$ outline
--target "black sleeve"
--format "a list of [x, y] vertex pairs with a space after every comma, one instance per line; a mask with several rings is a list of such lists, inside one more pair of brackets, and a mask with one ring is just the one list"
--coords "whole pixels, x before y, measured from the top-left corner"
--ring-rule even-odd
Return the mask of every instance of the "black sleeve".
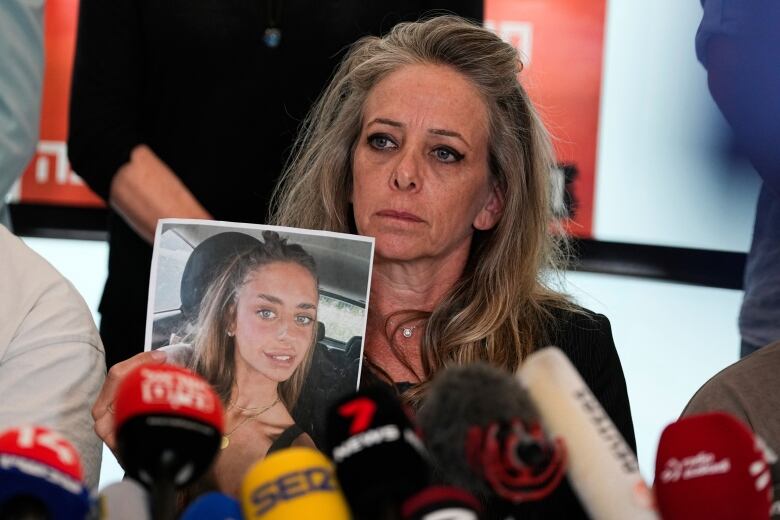
[[565, 352], [605, 410], [632, 450], [636, 453], [636, 442], [625, 378], [620, 360], [613, 339], [609, 320], [604, 315], [585, 312], [581, 313], [566, 313], [562, 323], [558, 325], [555, 344]]
[[92, 190], [108, 201], [111, 180], [119, 167], [129, 161], [130, 150], [140, 142], [138, 123], [141, 86], [144, 80], [142, 66], [139, 10], [136, 0], [81, 0], [80, 4], [70, 103], [68, 146], [68, 156], [74, 171], [85, 180]]

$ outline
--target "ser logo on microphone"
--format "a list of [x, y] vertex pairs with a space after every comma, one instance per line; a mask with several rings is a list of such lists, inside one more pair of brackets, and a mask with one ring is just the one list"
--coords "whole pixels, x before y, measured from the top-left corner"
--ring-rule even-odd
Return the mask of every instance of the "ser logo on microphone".
[[272, 481], [262, 485], [252, 492], [251, 497], [252, 504], [257, 508], [253, 517], [259, 517], [282, 502], [289, 501], [310, 493], [319, 492], [337, 492], [338, 488], [331, 469], [324, 467], [314, 467], [284, 474]]
[[147, 404], [162, 404], [169, 405], [174, 409], [182, 407], [197, 410], [203, 413], [209, 413], [213, 412], [215, 405], [214, 397], [208, 384], [202, 380], [184, 373], [142, 369], [141, 396], [142, 401]]

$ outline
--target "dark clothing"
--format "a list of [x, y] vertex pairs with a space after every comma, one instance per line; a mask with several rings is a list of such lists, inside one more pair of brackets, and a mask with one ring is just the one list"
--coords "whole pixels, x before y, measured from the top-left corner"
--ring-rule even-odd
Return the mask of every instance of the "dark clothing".
[[[537, 349], [552, 345], [559, 347], [568, 357], [605, 410], [632, 450], [636, 453], [636, 442], [624, 374], [612, 336], [609, 320], [603, 315], [588, 312], [580, 313], [559, 310], [552, 312], [555, 318], [547, 333], [549, 341], [543, 341], [536, 345]], [[588, 518], [569, 482], [565, 479], [553, 493], [542, 501], [525, 503], [507, 510], [500, 504], [488, 504], [488, 518], [503, 518], [511, 513], [518, 519], [575, 518]], [[379, 379], [369, 371], [364, 371], [361, 384], [380, 384]], [[407, 385], [403, 383], [396, 388], [406, 389]]]
[[744, 297], [739, 318], [739, 328], [743, 342], [742, 357], [753, 351], [749, 346], [760, 347], [780, 339], [780, 148], [777, 143], [780, 132], [780, 69], [777, 65], [777, 50], [780, 46], [780, 2], [773, 0], [701, 0], [704, 8], [703, 17], [696, 35], [696, 55], [708, 71], [708, 85], [713, 98], [733, 130], [736, 148], [751, 161], [763, 182], [758, 200], [752, 241], [745, 268], [744, 281]]
[[301, 435], [305, 433], [297, 424], [293, 424], [281, 433], [273, 442], [267, 453], [267, 455], [277, 451], [285, 449], [291, 446], [294, 441]]
[[[441, 8], [481, 21], [482, 1], [403, 0], [390, 3], [361, 0], [315, 2], [300, 0], [81, 0], [73, 79], [68, 147], [72, 166], [94, 191], [107, 200], [113, 175], [128, 161], [131, 149], [145, 143], [168, 165], [216, 220], [262, 223], [266, 218], [269, 197], [292, 144], [297, 128], [332, 73], [348, 45], [364, 35], [384, 33], [400, 20], [414, 20], [430, 9]], [[101, 328], [109, 366], [142, 350], [151, 254], [151, 248], [115, 214], [109, 218], [110, 247], [108, 277], [100, 307]], [[283, 33], [278, 48], [267, 48], [262, 38], [271, 18]]]
[[[220, 491], [214, 474], [215, 470], [212, 465], [211, 469], [193, 483], [181, 490], [178, 495], [177, 502], [177, 518], [197, 498], [207, 493]], [[272, 443], [265, 456], [278, 451], [291, 447], [294, 441], [301, 435], [305, 433], [297, 424], [294, 423], [283, 431]]]

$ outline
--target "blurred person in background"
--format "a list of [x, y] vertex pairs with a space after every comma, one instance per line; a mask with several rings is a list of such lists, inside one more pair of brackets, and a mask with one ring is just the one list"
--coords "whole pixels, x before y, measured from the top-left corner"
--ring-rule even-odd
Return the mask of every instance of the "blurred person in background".
[[481, 0], [429, 0], [316, 2], [300, 0], [196, 0], [165, 2], [154, 0], [81, 0], [71, 99], [68, 150], [73, 169], [110, 205], [108, 275], [100, 307], [102, 337], [107, 349], [108, 366], [142, 351], [152, 242], [157, 220], [164, 217], [201, 218], [258, 223], [266, 221], [268, 200], [291, 147], [299, 125], [325, 85], [347, 46], [364, 35], [384, 33], [401, 20], [415, 20], [430, 9], [444, 9], [481, 22], [484, 8]]
[[38, 140], [44, 63], [43, 40], [43, 18], [44, 0], [1, 0], [0, 5], [0, 223], [10, 229], [10, 216], [5, 201], [8, 192], [22, 173], [33, 155]]
[[87, 484], [93, 491], [97, 489], [103, 444], [96, 434], [90, 411], [106, 376], [103, 347], [89, 309], [77, 290], [45, 260], [0, 224], [0, 430], [25, 425], [47, 426], [69, 440], [79, 452]]
[[733, 130], [738, 150], [747, 156], [763, 180], [758, 201], [751, 247], [747, 257], [744, 280], [744, 297], [739, 318], [739, 326], [742, 340], [741, 353], [743, 357], [774, 341], [780, 340], [780, 5], [777, 0], [702, 0], [704, 14], [696, 36], [696, 54], [707, 70], [709, 90]]

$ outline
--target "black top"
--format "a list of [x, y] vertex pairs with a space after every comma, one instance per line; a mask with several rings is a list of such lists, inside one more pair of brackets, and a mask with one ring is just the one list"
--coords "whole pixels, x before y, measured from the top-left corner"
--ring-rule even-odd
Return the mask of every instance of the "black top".
[[[145, 143], [168, 165], [216, 219], [260, 223], [266, 219], [268, 199], [302, 120], [349, 45], [364, 35], [384, 33], [400, 20], [415, 20], [428, 10], [440, 8], [477, 20], [482, 20], [482, 1], [400, 0], [388, 3], [369, 0], [81, 0], [72, 89], [68, 151], [73, 168], [95, 192], [107, 200], [113, 174], [129, 160], [129, 153], [136, 144]], [[108, 278], [101, 305], [101, 327], [109, 365], [142, 351], [151, 248], [114, 214], [109, 220], [110, 246]], [[262, 39], [271, 19], [282, 32], [277, 48], [268, 47]]]
[[295, 423], [286, 429], [274, 440], [267, 453], [266, 456], [274, 452], [290, 447], [295, 440], [296, 439], [305, 432]]
[[[599, 401], [632, 450], [636, 453], [636, 442], [624, 374], [612, 336], [609, 320], [603, 315], [586, 311], [582, 314], [565, 311], [554, 311], [555, 321], [547, 328], [548, 341], [541, 342], [536, 348], [554, 345], [560, 348], [569, 358], [595, 396]], [[487, 504], [488, 518], [503, 518], [512, 513], [516, 518], [529, 519], [564, 518], [569, 519], [588, 518], [566, 478], [557, 489], [543, 501], [525, 503], [506, 511], [501, 504]], [[363, 385], [382, 384], [377, 377], [366, 369], [361, 380]], [[399, 390], [408, 389], [408, 384], [401, 383], [395, 387]]]

